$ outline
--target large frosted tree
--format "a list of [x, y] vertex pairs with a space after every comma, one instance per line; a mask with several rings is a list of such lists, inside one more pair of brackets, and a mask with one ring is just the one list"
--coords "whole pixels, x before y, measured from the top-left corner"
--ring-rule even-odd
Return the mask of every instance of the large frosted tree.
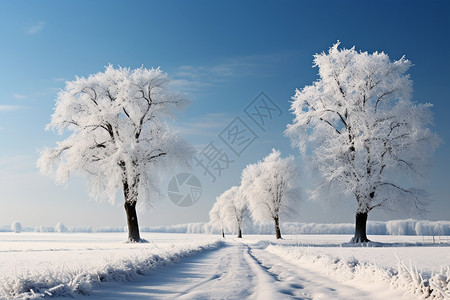
[[172, 91], [169, 87], [170, 77], [159, 69], [144, 69], [115, 68], [110, 65], [105, 71], [92, 75], [87, 78], [79, 77], [72, 81], [67, 82], [65, 88], [58, 95], [53, 115], [46, 129], [55, 129], [61, 134], [65, 131], [69, 132], [69, 136], [53, 148], [43, 150], [38, 161], [38, 166], [43, 173], [54, 177], [57, 182], [66, 182], [73, 171], [86, 177], [90, 195], [97, 199], [106, 199], [113, 203], [118, 189], [123, 191], [129, 234], [128, 241], [133, 242], [140, 242], [140, 237], [136, 209], [136, 203], [149, 204], [161, 196], [159, 192], [159, 181], [163, 172], [180, 165], [187, 166], [193, 155], [192, 147], [167, 128], [164, 122], [165, 118], [173, 115], [174, 110], [184, 107], [188, 101], [181, 95]]
[[293, 156], [282, 158], [280, 152], [274, 149], [271, 153], [262, 160], [255, 164], [248, 165], [242, 172], [241, 190], [247, 201], [252, 216], [256, 221], [261, 222], [273, 221], [275, 226], [276, 239], [281, 239], [280, 220], [281, 217], [295, 214], [300, 198], [299, 182], [298, 171]]
[[438, 143], [438, 139], [427, 127], [432, 121], [431, 104], [415, 104], [411, 102], [412, 82], [407, 72], [412, 63], [403, 57], [392, 62], [386, 53], [380, 52], [369, 53], [356, 51], [354, 47], [350, 49], [339, 49], [339, 41], [329, 49], [328, 53], [322, 53], [314, 55], [314, 65], [319, 71], [319, 79], [312, 84], [296, 91], [292, 101], [291, 110], [295, 117], [293, 123], [289, 125], [286, 131], [292, 142], [304, 154], [306, 159], [322, 178], [312, 194], [313, 198], [339, 198], [346, 195], [352, 194], [357, 202], [355, 234], [352, 241], [356, 243], [369, 241], [366, 235], [366, 223], [368, 214], [372, 209], [380, 207], [395, 210], [411, 212], [423, 210], [425, 192], [415, 186], [414, 177], [420, 176]]

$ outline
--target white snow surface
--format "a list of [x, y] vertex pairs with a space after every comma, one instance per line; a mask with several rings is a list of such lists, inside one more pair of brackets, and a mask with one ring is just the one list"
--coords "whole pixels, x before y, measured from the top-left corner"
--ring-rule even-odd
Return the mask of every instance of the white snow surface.
[[432, 244], [432, 240], [424, 241], [418, 236], [370, 236], [376, 242], [357, 247], [347, 244], [352, 235], [285, 235], [283, 240], [276, 240], [270, 235], [253, 235], [238, 239], [231, 236], [219, 240], [217, 235], [145, 233], [141, 236], [150, 243], [127, 244], [122, 241], [127, 237], [122, 233], [0, 233], [0, 299], [28, 299], [46, 297], [66, 299], [70, 296], [89, 299], [333, 299], [450, 299], [450, 244]]

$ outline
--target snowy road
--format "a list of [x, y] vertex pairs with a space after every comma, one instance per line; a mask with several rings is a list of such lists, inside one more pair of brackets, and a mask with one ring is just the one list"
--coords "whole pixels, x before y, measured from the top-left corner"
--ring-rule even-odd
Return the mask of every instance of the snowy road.
[[173, 265], [162, 267], [148, 276], [143, 277], [136, 281], [124, 283], [114, 282], [104, 283], [93, 290], [89, 299], [171, 299], [175, 298], [188, 299], [340, 299], [411, 299], [411, 295], [403, 298], [401, 291], [391, 290], [388, 285], [374, 284], [367, 284], [363, 282], [352, 281], [351, 286], [325, 276], [316, 270], [301, 267], [291, 263], [279, 256], [264, 250], [265, 245], [260, 243], [243, 243], [237, 240], [229, 241], [217, 249], [205, 251], [197, 255], [184, 259]]

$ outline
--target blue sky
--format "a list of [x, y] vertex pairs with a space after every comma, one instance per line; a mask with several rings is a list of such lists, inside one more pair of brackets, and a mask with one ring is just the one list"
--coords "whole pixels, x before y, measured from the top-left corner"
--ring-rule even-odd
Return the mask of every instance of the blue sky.
[[[117, 206], [90, 201], [82, 178], [75, 177], [64, 187], [55, 185], [52, 180], [39, 175], [35, 165], [39, 149], [52, 146], [63, 137], [44, 130], [52, 112], [57, 91], [63, 87], [66, 80], [100, 71], [109, 63], [129, 67], [160, 67], [172, 76], [175, 88], [189, 95], [192, 104], [171, 123], [182, 135], [196, 146], [199, 151], [212, 142], [224, 151], [230, 151], [218, 136], [235, 117], [240, 117], [259, 137], [239, 156], [230, 156], [234, 161], [214, 183], [197, 168], [193, 170], [202, 182], [203, 192], [201, 199], [191, 208], [179, 208], [166, 199], [159, 202], [155, 208], [140, 214], [140, 224], [149, 226], [204, 221], [216, 196], [231, 186], [239, 183], [240, 172], [247, 164], [255, 162], [269, 153], [273, 147], [280, 149], [283, 155], [294, 154], [302, 164], [297, 150], [292, 149], [282, 130], [293, 118], [288, 111], [290, 98], [295, 90], [313, 82], [317, 77], [317, 69], [312, 69], [312, 55], [326, 50], [339, 39], [344, 47], [370, 51], [385, 51], [394, 60], [404, 55], [415, 64], [410, 73], [414, 83], [414, 101], [434, 103], [435, 125], [432, 129], [444, 140], [435, 154], [434, 165], [429, 174], [428, 188], [434, 199], [425, 218], [432, 220], [450, 220], [449, 140], [450, 50], [450, 5], [448, 1], [380, 1], [367, 3], [360, 1], [136, 1], [0, 1], [0, 206], [0, 226], [18, 220], [25, 226], [52, 226], [61, 221], [70, 226], [125, 226], [125, 216], [120, 201]], [[331, 209], [306, 201], [301, 204], [299, 222], [353, 222], [355, 204], [350, 199]], [[244, 109], [263, 90], [281, 110], [282, 114], [269, 122], [264, 132], [245, 114]], [[368, 218], [382, 220], [398, 216], [387, 216], [375, 211]]]

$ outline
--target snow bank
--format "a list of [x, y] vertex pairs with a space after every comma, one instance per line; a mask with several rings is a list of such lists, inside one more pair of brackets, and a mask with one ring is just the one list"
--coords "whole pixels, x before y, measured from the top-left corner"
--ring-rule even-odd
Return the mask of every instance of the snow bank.
[[[450, 235], [450, 221], [432, 221], [407, 219], [405, 220], [393, 220], [384, 222], [380, 221], [368, 221], [367, 226], [367, 234], [372, 235], [414, 235], [437, 236]], [[351, 223], [323, 224], [318, 223], [281, 222], [281, 234], [353, 234], [355, 225]], [[203, 234], [219, 234], [220, 232], [208, 223], [188, 223], [184, 224], [150, 227], [140, 227], [141, 232], [145, 232]], [[21, 231], [32, 232], [78, 232], [82, 233], [89, 232], [127, 232], [127, 227], [100, 227], [96, 228], [90, 227], [68, 227], [59, 223], [54, 227], [41, 226], [34, 228], [24, 227]], [[247, 224], [243, 229], [243, 234], [274, 234], [274, 226], [271, 222], [264, 224]], [[0, 227], [0, 232], [11, 232], [10, 226]]]
[[89, 293], [93, 286], [101, 282], [110, 281], [128, 281], [153, 271], [157, 268], [164, 265], [175, 263], [182, 258], [210, 249], [221, 246], [223, 242], [219, 240], [208, 240], [179, 244], [174, 244], [171, 248], [161, 249], [157, 247], [129, 258], [103, 264], [102, 266], [87, 268], [81, 266], [69, 268], [62, 265], [58, 267], [50, 268], [43, 270], [33, 270], [33, 268], [21, 274], [12, 271], [9, 275], [3, 273], [0, 279], [0, 299], [34, 299], [49, 296], [73, 296], [77, 294], [85, 295]]
[[275, 245], [268, 245], [266, 250], [304, 267], [309, 266], [341, 282], [356, 280], [367, 282], [388, 282], [391, 287], [401, 289], [405, 291], [406, 295], [413, 294], [422, 298], [439, 299], [450, 299], [450, 266], [442, 268], [441, 271], [435, 274], [428, 274], [420, 272], [410, 264], [408, 265], [398, 258], [398, 264], [397, 268], [383, 268], [371, 263], [361, 262], [354, 257], [348, 258], [340, 258], [322, 254], [315, 253], [309, 249], [301, 248], [293, 246]]

